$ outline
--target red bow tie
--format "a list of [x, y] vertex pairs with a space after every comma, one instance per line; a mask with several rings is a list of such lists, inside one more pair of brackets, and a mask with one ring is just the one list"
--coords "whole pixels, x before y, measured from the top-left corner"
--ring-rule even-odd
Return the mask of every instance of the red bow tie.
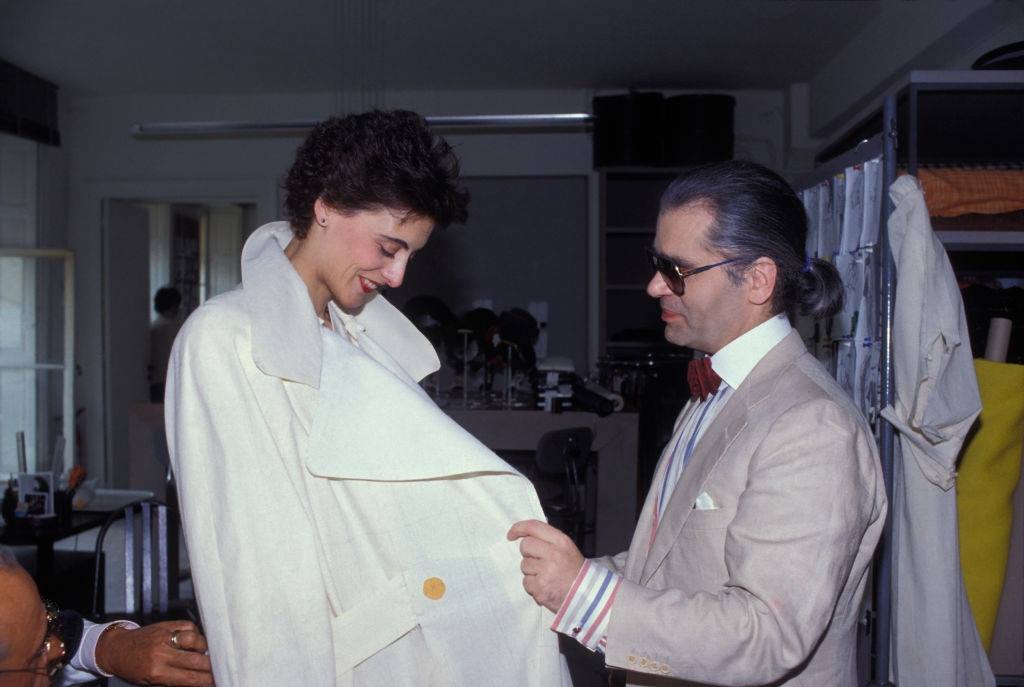
[[690, 360], [687, 371], [687, 379], [691, 393], [691, 397], [703, 401], [711, 394], [716, 393], [720, 385], [721, 379], [712, 369], [710, 356], [705, 358]]

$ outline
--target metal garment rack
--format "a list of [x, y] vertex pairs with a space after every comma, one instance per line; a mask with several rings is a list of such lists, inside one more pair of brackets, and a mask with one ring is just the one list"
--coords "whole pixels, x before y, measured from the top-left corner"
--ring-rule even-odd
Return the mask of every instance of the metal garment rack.
[[[877, 249], [881, 264], [873, 290], [879, 314], [875, 340], [880, 343], [878, 411], [894, 402], [893, 340], [893, 317], [895, 297], [895, 267], [885, 226], [893, 207], [887, 191], [895, 180], [897, 140], [896, 95], [884, 98], [883, 109], [884, 130], [870, 138], [862, 139], [851, 148], [821, 165], [812, 173], [797, 181], [796, 189], [812, 188], [853, 166], [881, 158], [881, 201], [879, 213], [879, 235]], [[889, 642], [891, 631], [891, 587], [892, 555], [891, 524], [887, 517], [876, 554], [872, 587], [874, 620], [871, 638], [871, 687], [888, 686]], [[879, 453], [887, 499], [891, 503], [893, 491], [894, 428], [877, 412]]]
[[[881, 310], [880, 325], [882, 338], [881, 363], [881, 385], [880, 404], [883, 408], [893, 405], [895, 399], [893, 353], [893, 331], [896, 279], [896, 270], [886, 226], [887, 220], [895, 208], [888, 192], [895, 180], [898, 142], [896, 96], [890, 95], [885, 98], [883, 106], [883, 158], [882, 221], [879, 238], [882, 261], [880, 293]], [[876, 574], [873, 586], [875, 615], [875, 624], [872, 639], [873, 656], [871, 685], [890, 686], [889, 673], [890, 660], [892, 608], [891, 593], [893, 551], [892, 538], [892, 519], [890, 515], [885, 522], [876, 561]], [[892, 514], [895, 445], [895, 429], [888, 421], [879, 416], [879, 453], [889, 511]]]
[[[893, 356], [893, 322], [896, 281], [895, 266], [885, 226], [894, 206], [887, 191], [896, 178], [898, 166], [902, 163], [909, 174], [916, 175], [921, 165], [921, 135], [922, 95], [934, 92], [961, 93], [966, 97], [987, 93], [1024, 91], [1024, 71], [950, 72], [916, 71], [882, 99], [880, 111], [876, 111], [818, 156], [827, 160], [813, 175], [823, 180], [853, 164], [875, 158], [881, 145], [883, 189], [879, 246], [883, 260], [878, 287], [881, 347], [879, 380], [881, 408], [892, 405], [895, 399]], [[895, 512], [893, 486], [895, 451], [895, 429], [883, 418], [879, 418], [879, 451], [890, 515], [887, 519], [876, 555], [873, 580], [873, 606], [875, 617], [872, 635], [872, 673], [869, 687], [896, 687], [889, 679], [892, 626], [892, 586], [893, 552], [891, 532], [891, 514]], [[974, 159], [967, 161], [967, 165], [1019, 166], [1024, 163], [1024, 147], [1018, 140], [991, 162]], [[940, 164], [957, 165], [956, 158], [945, 160]], [[989, 141], [1001, 135], [1001, 131], [991, 131]], [[1007, 116], [1015, 117], [1012, 107]]]

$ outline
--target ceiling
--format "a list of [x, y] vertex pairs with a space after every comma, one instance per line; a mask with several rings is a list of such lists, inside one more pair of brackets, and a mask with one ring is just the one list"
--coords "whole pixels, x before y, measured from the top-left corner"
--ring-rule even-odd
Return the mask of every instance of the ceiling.
[[223, 0], [160, 2], [151, 0], [0, 0], [0, 57], [59, 85], [67, 94], [84, 95], [245, 92], [303, 92], [360, 89], [391, 90], [614, 88], [631, 87], [744, 89], [775, 88], [807, 80], [882, 10], [884, 2], [719, 0], [519, 0], [512, 2], [453, 0]]

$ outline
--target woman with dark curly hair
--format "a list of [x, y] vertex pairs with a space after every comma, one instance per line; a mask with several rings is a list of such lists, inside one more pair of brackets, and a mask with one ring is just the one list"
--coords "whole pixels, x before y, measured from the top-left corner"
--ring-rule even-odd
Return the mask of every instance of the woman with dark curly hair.
[[410, 257], [425, 245], [434, 227], [465, 221], [468, 195], [453, 185], [459, 171], [456, 157], [447, 143], [431, 134], [419, 116], [409, 112], [376, 112], [329, 120], [318, 125], [299, 149], [286, 181], [286, 206], [295, 240], [289, 243], [285, 253], [309, 289], [317, 313], [328, 322], [327, 303], [332, 300], [344, 311], [354, 315], [384, 287], [397, 288], [401, 283]]
[[408, 111], [369, 113], [327, 120], [316, 127], [299, 149], [286, 181], [288, 220], [256, 229], [242, 250], [242, 287], [204, 303], [185, 323], [171, 353], [165, 410], [171, 461], [176, 476], [194, 583], [218, 685], [388, 685], [569, 685], [546, 610], [534, 604], [519, 586], [519, 550], [503, 536], [513, 521], [542, 515], [531, 484], [448, 419], [417, 384], [440, 366], [432, 346], [404, 316], [377, 293], [401, 285], [411, 257], [426, 244], [434, 228], [466, 220], [467, 193], [457, 188], [458, 162], [449, 144], [431, 133], [422, 118]]

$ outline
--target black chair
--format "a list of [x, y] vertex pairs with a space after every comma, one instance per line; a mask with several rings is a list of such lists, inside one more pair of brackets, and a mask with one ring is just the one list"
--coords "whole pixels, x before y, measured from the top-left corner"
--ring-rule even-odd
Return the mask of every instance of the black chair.
[[[96, 539], [94, 581], [92, 593], [92, 619], [98, 622], [117, 619], [134, 621], [142, 625], [165, 620], [178, 619], [192, 620], [201, 629], [198, 611], [194, 600], [178, 600], [178, 535], [180, 523], [176, 506], [176, 493], [170, 488], [169, 493], [170, 505], [155, 499], [145, 499], [131, 503], [110, 514], [101, 527]], [[125, 586], [125, 611], [107, 612], [104, 585], [104, 546], [108, 531], [118, 520], [124, 520], [124, 535], [123, 539]], [[105, 687], [109, 684], [105, 677], [83, 683], [83, 687]]]
[[116, 613], [117, 618], [127, 618], [143, 624], [161, 620], [186, 618], [196, 620], [194, 612], [177, 601], [179, 575], [176, 552], [179, 527], [177, 510], [156, 499], [143, 499], [129, 504], [109, 516], [100, 529], [96, 541], [92, 617], [99, 619], [107, 616], [104, 588], [103, 553], [106, 536], [113, 524], [120, 520], [124, 521], [123, 537], [125, 593], [125, 611]]
[[591, 531], [586, 522], [586, 473], [594, 434], [588, 427], [575, 427], [545, 433], [539, 440], [534, 459], [534, 480], [543, 510], [551, 523], [569, 535], [581, 550], [585, 550], [584, 538]]

